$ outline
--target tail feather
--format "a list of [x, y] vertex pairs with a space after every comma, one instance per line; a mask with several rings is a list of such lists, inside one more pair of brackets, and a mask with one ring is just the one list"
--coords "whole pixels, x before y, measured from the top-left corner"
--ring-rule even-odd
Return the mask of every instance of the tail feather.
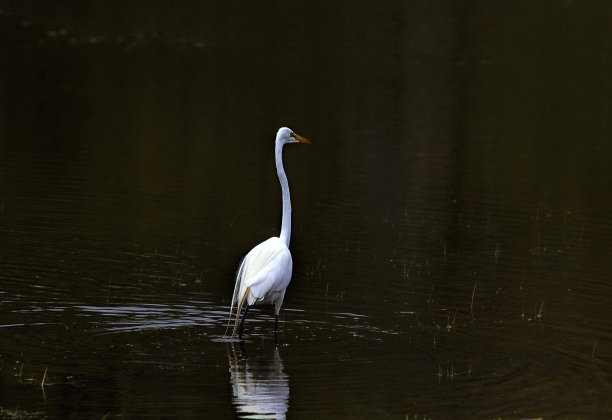
[[237, 329], [239, 320], [239, 316], [240, 314], [245, 301], [250, 292], [250, 286], [247, 288], [238, 305], [236, 314], [235, 323], [232, 334], [231, 338], [233, 341]]
[[[237, 270], [236, 277], [236, 281], [231, 303], [230, 308], [230, 312], [228, 318], [228, 322], [224, 333], [224, 337], [227, 336], [233, 313], [234, 306], [237, 302], [240, 291], [242, 285], [242, 281], [244, 269], [244, 264], [246, 257], [244, 257], [241, 261], [239, 265], [239, 269]], [[238, 314], [241, 312], [238, 310]]]

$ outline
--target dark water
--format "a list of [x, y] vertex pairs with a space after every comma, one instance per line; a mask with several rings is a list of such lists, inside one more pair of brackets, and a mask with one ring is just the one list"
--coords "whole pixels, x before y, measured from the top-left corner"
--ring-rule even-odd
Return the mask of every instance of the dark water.
[[[0, 1], [0, 418], [419, 418], [514, 418], [537, 417], [604, 418], [612, 416], [612, 282], [612, 169], [612, 5], [606, 1], [427, 2], [336, 3], [286, 2], [208, 4], [204, 2], [58, 2]], [[278, 349], [274, 347], [272, 310], [261, 309], [248, 321], [244, 347], [223, 338], [237, 262], [253, 245], [280, 231], [280, 191], [273, 164], [273, 138], [283, 124], [313, 141], [311, 146], [286, 146], [285, 163], [292, 193], [294, 274], [281, 314]]]

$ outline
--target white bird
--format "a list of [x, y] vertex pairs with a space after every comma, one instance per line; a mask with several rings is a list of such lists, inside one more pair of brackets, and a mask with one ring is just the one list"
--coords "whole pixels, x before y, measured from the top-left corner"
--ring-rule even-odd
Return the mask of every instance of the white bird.
[[[236, 277], [236, 281], [231, 304], [228, 325], [229, 329], [234, 307], [237, 304], [235, 323], [232, 335], [233, 341], [237, 328], [240, 341], [242, 339], [245, 319], [249, 308], [254, 305], [275, 304], [275, 324], [274, 331], [276, 335], [278, 324], [278, 317], [286, 289], [291, 279], [292, 269], [292, 259], [289, 247], [291, 232], [291, 208], [289, 188], [282, 161], [282, 149], [285, 144], [300, 142], [309, 144], [310, 142], [286, 127], [281, 127], [277, 133], [275, 144], [275, 153], [276, 167], [282, 191], [282, 222], [280, 236], [270, 238], [256, 246], [244, 257], [240, 264]], [[238, 327], [238, 319], [244, 305], [245, 310]]]

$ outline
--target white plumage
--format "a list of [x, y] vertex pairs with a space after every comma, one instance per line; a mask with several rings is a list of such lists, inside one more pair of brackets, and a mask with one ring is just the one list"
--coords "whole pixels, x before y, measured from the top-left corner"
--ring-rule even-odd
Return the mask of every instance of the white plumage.
[[241, 340], [246, 315], [250, 306], [266, 304], [275, 304], [275, 334], [277, 329], [278, 316], [284, 297], [286, 289], [291, 279], [292, 269], [292, 258], [288, 247], [291, 233], [291, 207], [288, 183], [282, 162], [282, 149], [285, 143], [301, 142], [310, 143], [306, 140], [285, 127], [284, 127], [278, 130], [275, 146], [275, 152], [277, 172], [281, 186], [283, 209], [281, 232], [279, 237], [272, 237], [256, 246], [246, 255], [240, 264], [236, 277], [236, 282], [232, 299], [228, 324], [228, 329], [233, 313], [234, 307], [236, 306], [236, 318], [232, 336], [233, 340], [237, 329], [239, 317], [243, 307], [245, 308], [238, 332]]
[[285, 291], [291, 279], [292, 269], [292, 258], [289, 250], [279, 237], [272, 237], [256, 246], [245, 256], [240, 265], [236, 278], [236, 283], [231, 305], [231, 310], [237, 305], [236, 315], [239, 315], [244, 304], [248, 306], [267, 304], [275, 304], [275, 313], [278, 315], [284, 297]]

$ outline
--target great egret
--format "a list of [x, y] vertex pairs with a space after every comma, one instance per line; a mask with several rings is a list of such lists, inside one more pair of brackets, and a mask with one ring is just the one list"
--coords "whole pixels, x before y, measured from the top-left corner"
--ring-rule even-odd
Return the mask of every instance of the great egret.
[[[292, 269], [292, 258], [289, 249], [291, 230], [291, 208], [289, 188], [282, 161], [282, 149], [285, 144], [300, 142], [309, 144], [310, 142], [286, 127], [281, 127], [277, 133], [275, 144], [275, 152], [276, 168], [282, 191], [282, 222], [280, 236], [270, 238], [256, 246], [245, 256], [241, 262], [237, 273], [228, 322], [228, 329], [233, 313], [234, 305], [237, 305], [235, 323], [232, 335], [232, 341], [238, 328], [238, 337], [241, 341], [246, 316], [250, 307], [255, 305], [270, 304], [275, 304], [275, 322], [274, 331], [276, 335], [278, 324], [278, 317], [286, 289], [291, 279]], [[238, 321], [244, 305], [244, 313], [238, 327]]]

